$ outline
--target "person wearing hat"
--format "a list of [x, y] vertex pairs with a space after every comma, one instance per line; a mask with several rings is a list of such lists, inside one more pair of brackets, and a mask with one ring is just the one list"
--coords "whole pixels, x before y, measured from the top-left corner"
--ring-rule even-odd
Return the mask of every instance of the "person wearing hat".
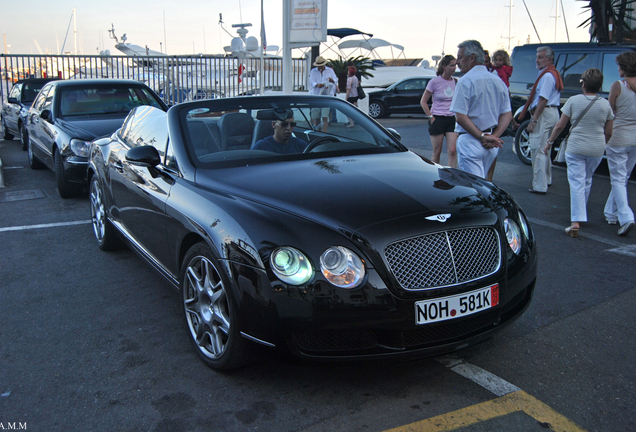
[[[327, 60], [320, 56], [318, 56], [313, 64], [315, 67], [310, 71], [309, 82], [310, 80], [309, 94], [335, 96], [337, 91], [337, 85], [338, 79], [333, 69], [327, 66]], [[312, 125], [319, 126], [322, 118], [322, 124], [321, 131], [326, 132], [328, 128], [329, 107], [323, 108], [312, 108], [311, 113]]]

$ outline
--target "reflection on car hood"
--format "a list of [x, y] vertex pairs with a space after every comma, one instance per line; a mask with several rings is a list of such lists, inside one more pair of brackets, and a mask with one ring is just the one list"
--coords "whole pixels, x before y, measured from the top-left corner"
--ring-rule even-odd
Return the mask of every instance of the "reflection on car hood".
[[491, 204], [481, 195], [489, 190], [483, 183], [460, 171], [443, 168], [423, 159], [412, 152], [395, 154], [363, 155], [257, 165], [246, 167], [204, 171], [199, 170], [196, 182], [223, 190], [230, 194], [246, 198], [293, 213], [338, 229], [354, 231], [383, 222], [417, 214], [428, 215], [469, 213], [473, 215], [484, 211], [491, 213]]
[[79, 117], [76, 119], [71, 118], [57, 119], [56, 123], [68, 133], [72, 137], [84, 140], [89, 141], [102, 136], [109, 135], [122, 126], [125, 116], [121, 117], [112, 117], [95, 119], [93, 118]]

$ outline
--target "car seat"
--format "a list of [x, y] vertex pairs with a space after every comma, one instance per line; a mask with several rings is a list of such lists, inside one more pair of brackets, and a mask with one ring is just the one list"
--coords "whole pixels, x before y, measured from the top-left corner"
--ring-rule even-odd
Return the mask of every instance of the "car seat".
[[251, 115], [244, 113], [225, 113], [220, 119], [218, 123], [220, 133], [221, 145], [222, 151], [239, 150], [246, 150], [251, 148], [253, 131], [255, 122]]
[[197, 157], [200, 157], [212, 153], [219, 152], [220, 148], [211, 131], [203, 121], [188, 121], [188, 129], [193, 146]]
[[252, 141], [252, 146], [257, 142], [265, 138], [273, 135], [274, 130], [272, 126], [272, 120], [257, 120], [255, 124], [253, 136]]

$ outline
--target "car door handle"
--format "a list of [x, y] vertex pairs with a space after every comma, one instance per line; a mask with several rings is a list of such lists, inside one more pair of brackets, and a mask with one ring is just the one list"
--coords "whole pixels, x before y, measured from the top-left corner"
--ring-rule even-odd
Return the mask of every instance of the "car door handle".
[[533, 87], [534, 83], [529, 83], [531, 84], [527, 84], [526, 87], [527, 89], [531, 89]]
[[113, 165], [116, 170], [120, 172], [123, 172], [123, 163], [122, 165], [121, 161], [116, 161], [118, 162], [114, 162]]

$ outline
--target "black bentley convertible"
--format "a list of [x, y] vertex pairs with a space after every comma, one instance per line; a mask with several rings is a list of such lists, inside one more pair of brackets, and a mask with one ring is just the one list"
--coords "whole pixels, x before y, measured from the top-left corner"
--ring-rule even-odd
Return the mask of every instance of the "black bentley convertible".
[[[174, 106], [167, 111], [145, 106], [134, 108], [116, 133], [91, 144], [88, 174], [93, 225], [99, 247], [112, 250], [122, 239], [181, 292], [185, 325], [201, 359], [213, 369], [230, 369], [245, 363], [254, 344], [287, 351], [308, 359], [339, 359], [423, 356], [449, 352], [484, 340], [525, 311], [531, 301], [536, 280], [537, 246], [527, 218], [511, 196], [485, 180], [455, 169], [441, 167], [403, 147], [397, 132], [386, 130], [348, 102], [325, 96], [260, 96], [190, 102]], [[337, 124], [320, 123], [327, 112], [336, 117]], [[273, 146], [263, 147], [261, 139], [276, 140]]]

